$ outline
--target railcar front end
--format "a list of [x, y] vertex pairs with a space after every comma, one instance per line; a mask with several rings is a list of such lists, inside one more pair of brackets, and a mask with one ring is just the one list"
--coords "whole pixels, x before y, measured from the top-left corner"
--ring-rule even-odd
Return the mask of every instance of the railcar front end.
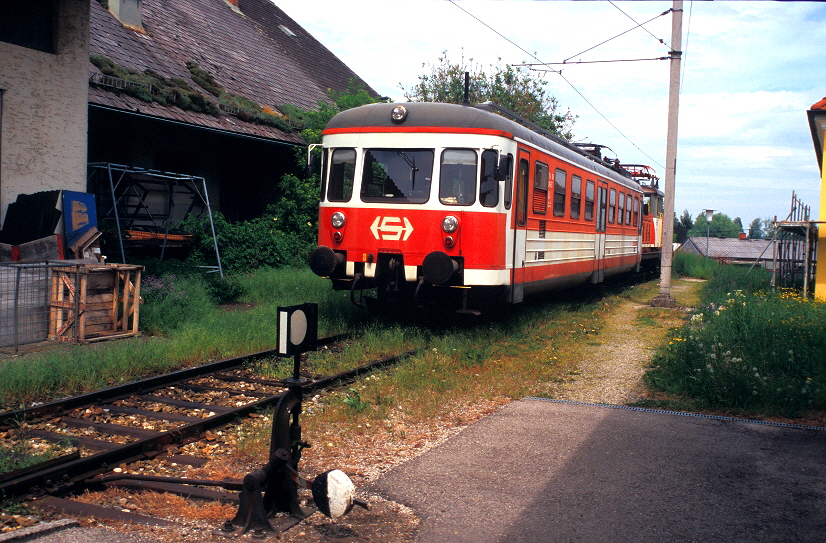
[[[324, 171], [320, 209], [318, 247], [311, 256], [311, 268], [316, 274], [331, 278], [334, 288], [351, 290], [355, 296], [368, 289], [375, 289], [379, 300], [414, 299], [420, 303], [430, 299], [454, 299], [467, 308], [469, 287], [475, 287], [473, 295], [488, 299], [506, 297], [509, 284], [507, 269], [507, 211], [502, 196], [508, 168], [508, 148], [515, 144], [503, 131], [474, 128], [435, 131], [433, 127], [419, 127], [409, 130], [378, 125], [373, 127], [328, 127], [324, 136]], [[389, 113], [384, 124], [391, 122]]]

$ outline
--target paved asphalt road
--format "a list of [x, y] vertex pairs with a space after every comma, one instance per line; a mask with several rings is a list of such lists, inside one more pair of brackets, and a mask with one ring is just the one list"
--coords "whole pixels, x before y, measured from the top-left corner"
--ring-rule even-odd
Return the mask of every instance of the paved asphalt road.
[[413, 508], [422, 519], [419, 543], [692, 542], [826, 542], [826, 431], [724, 420], [529, 399], [515, 402], [486, 417], [435, 449], [390, 471], [369, 489]]

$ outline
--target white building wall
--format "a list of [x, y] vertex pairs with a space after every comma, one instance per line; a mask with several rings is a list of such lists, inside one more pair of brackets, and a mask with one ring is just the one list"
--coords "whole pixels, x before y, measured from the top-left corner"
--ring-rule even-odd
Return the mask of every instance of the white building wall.
[[46, 53], [0, 41], [0, 148], [0, 222], [4, 219], [9, 203], [14, 202], [18, 194], [57, 189], [86, 191], [87, 130], [89, 55], [89, 0], [59, 0], [55, 46], [56, 54]]

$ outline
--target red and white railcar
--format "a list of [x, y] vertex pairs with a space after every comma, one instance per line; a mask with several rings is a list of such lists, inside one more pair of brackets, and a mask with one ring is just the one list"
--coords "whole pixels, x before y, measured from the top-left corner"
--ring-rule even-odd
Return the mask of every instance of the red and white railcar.
[[381, 104], [353, 108], [336, 115], [323, 131], [322, 194], [320, 205], [318, 245], [309, 260], [314, 273], [331, 279], [335, 289], [350, 289], [354, 295], [375, 287], [377, 299], [414, 298], [419, 304], [429, 300], [449, 301], [471, 311], [490, 301], [519, 302], [528, 294], [590, 282], [599, 283], [609, 276], [640, 269], [645, 219], [643, 187], [625, 171], [580, 150], [561, 139], [539, 133], [480, 106], [428, 103]]

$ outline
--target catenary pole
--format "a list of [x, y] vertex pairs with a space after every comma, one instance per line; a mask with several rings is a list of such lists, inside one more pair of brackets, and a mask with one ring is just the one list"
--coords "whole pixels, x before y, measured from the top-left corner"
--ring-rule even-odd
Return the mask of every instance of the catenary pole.
[[659, 307], [675, 307], [675, 301], [671, 294], [671, 280], [673, 253], [674, 193], [675, 185], [680, 79], [683, 4], [682, 0], [674, 0], [672, 8], [672, 35], [671, 40], [668, 118], [665, 180], [664, 210], [662, 234], [662, 253], [660, 287], [659, 293], [652, 301], [652, 305]]

